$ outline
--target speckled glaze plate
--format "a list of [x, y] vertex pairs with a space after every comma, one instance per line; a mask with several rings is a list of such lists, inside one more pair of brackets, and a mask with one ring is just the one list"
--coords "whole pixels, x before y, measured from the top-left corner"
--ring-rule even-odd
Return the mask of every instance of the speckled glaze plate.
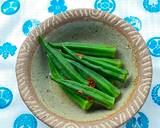
[[[141, 108], [144, 103], [149, 91], [151, 83], [152, 77], [152, 70], [151, 59], [147, 48], [145, 42], [139, 33], [130, 25], [117, 16], [100, 11], [91, 9], [78, 9], [74, 10], [71, 10], [61, 14], [51, 17], [43, 22], [38, 28], [34, 29], [26, 39], [21, 47], [17, 60], [16, 71], [19, 90], [22, 97], [24, 101], [28, 107], [33, 113], [36, 116], [42, 121], [51, 127], [60, 128], [113, 128], [117, 127], [121, 125], [128, 120]], [[105, 43], [112, 46], [116, 46], [118, 49], [118, 57], [122, 59], [126, 68], [129, 70], [129, 76], [124, 88], [122, 88], [122, 95], [120, 99], [116, 104], [113, 110], [100, 109], [92, 111], [86, 112], [82, 110], [71, 101], [63, 92], [58, 86], [55, 82], [51, 81], [48, 77], [49, 71], [46, 57], [36, 40], [37, 36], [42, 34], [45, 35], [46, 39], [54, 42], [67, 41], [75, 41], [97, 43]]]

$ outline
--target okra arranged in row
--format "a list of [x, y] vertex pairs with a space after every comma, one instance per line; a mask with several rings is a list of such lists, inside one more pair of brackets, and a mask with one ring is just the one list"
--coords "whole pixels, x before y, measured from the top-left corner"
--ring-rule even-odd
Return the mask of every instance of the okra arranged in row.
[[105, 78], [94, 71], [86, 67], [81, 64], [71, 60], [67, 60], [77, 68], [81, 70], [84, 74], [86, 74], [96, 82], [96, 87], [103, 92], [108, 94], [114, 97], [118, 97], [120, 94], [120, 90], [114, 86], [106, 79]]
[[64, 46], [63, 48], [67, 54], [68, 54], [78, 61], [78, 62], [83, 64], [88, 67], [94, 70], [95, 70], [104, 76], [104, 77], [109, 78], [115, 79], [120, 81], [123, 82], [126, 80], [127, 74], [120, 74], [111, 70], [105, 69], [101, 67], [98, 65], [93, 64], [85, 60], [81, 59], [77, 56], [76, 56], [74, 52], [70, 50], [66, 47]]
[[121, 94], [120, 89], [116, 87], [113, 83], [117, 80], [123, 82], [127, 79], [128, 71], [122, 68], [122, 62], [120, 59], [116, 59], [115, 56], [117, 53], [117, 47], [110, 47], [103, 44], [84, 43], [74, 42], [59, 42], [61, 43], [47, 42], [42, 36], [38, 36], [38, 41], [41, 46], [46, 54], [51, 75], [51, 79], [58, 83], [59, 86], [69, 98], [83, 110], [88, 110], [92, 108], [93, 104], [98, 104], [103, 106], [108, 109], [112, 109], [114, 106], [116, 101]]

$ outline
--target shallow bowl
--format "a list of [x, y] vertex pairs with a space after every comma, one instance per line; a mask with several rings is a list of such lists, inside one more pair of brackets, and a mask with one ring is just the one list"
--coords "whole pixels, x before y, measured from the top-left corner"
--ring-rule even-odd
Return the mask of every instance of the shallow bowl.
[[[27, 106], [32, 111], [34, 115], [49, 126], [57, 128], [114, 128], [120, 126], [128, 120], [141, 108], [145, 101], [149, 91], [151, 83], [152, 77], [152, 71], [151, 58], [147, 48], [145, 42], [142, 37], [133, 27], [117, 16], [100, 11], [92, 9], [74, 9], [61, 14], [53, 16], [44, 21], [38, 28], [34, 29], [26, 39], [22, 45], [18, 55], [16, 67], [16, 72], [19, 90], [22, 98]], [[108, 110], [102, 109], [86, 112], [82, 110], [71, 101], [63, 92], [58, 86], [55, 82], [51, 81], [48, 77], [49, 70], [47, 64], [47, 60], [45, 55], [36, 40], [38, 35], [45, 35], [46, 40], [49, 40], [54, 42], [67, 41], [89, 42], [96, 43], [105, 43], [109, 45], [114, 46], [118, 48], [118, 57], [122, 59], [124, 63], [125, 68], [129, 69], [129, 75], [124, 87], [122, 89], [122, 95], [120, 99], [112, 110]]]

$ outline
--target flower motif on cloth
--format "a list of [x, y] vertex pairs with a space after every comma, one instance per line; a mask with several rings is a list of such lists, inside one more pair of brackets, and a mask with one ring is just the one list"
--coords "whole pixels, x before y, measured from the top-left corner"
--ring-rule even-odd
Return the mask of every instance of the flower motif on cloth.
[[14, 123], [14, 127], [12, 128], [37, 128], [37, 121], [35, 117], [33, 115], [29, 114], [22, 114], [20, 115], [16, 118], [16, 119]]
[[138, 112], [134, 117], [127, 122], [126, 127], [127, 128], [148, 128], [149, 126], [149, 121], [146, 115], [142, 112]]
[[11, 103], [13, 98], [13, 95], [10, 89], [4, 87], [0, 87], [0, 109], [1, 109], [8, 107]]
[[115, 10], [116, 5], [114, 0], [96, 0], [94, 5], [95, 9], [101, 10], [106, 12], [111, 13]]
[[150, 50], [151, 55], [155, 56], [156, 57], [160, 57], [160, 37], [154, 37], [150, 39], [149, 40], [147, 43], [147, 45]]
[[160, 0], [144, 0], [143, 3], [143, 5], [146, 11], [147, 10], [149, 12], [153, 13], [160, 12]]
[[137, 17], [133, 16], [128, 16], [130, 17], [125, 17], [124, 20], [129, 23], [138, 31], [140, 31], [142, 28], [142, 24], [141, 20]]
[[7, 42], [5, 43], [1, 46], [0, 47], [0, 56], [1, 54], [3, 58], [6, 59], [10, 56], [9, 55], [13, 56], [15, 53], [17, 49], [17, 47], [12, 45], [10, 44], [12, 43]]
[[40, 21], [39, 21], [35, 19], [30, 19], [26, 21], [25, 22], [23, 25], [23, 26], [22, 30], [25, 35], [28, 36], [29, 34], [32, 30], [40, 25]]
[[17, 0], [8, 0], [4, 1], [4, 2], [1, 7], [1, 12], [6, 15], [13, 15], [14, 14], [19, 10], [20, 6], [20, 2]]
[[152, 91], [151, 96], [153, 100], [156, 104], [160, 105], [160, 94], [159, 96], [160, 92], [159, 94], [160, 90], [160, 84], [156, 85], [155, 87], [153, 87]]
[[61, 13], [61, 12], [65, 12], [67, 10], [67, 6], [65, 5], [65, 1], [63, 0], [51, 0], [50, 2], [50, 6], [48, 8], [48, 12], [55, 14], [55, 15]]

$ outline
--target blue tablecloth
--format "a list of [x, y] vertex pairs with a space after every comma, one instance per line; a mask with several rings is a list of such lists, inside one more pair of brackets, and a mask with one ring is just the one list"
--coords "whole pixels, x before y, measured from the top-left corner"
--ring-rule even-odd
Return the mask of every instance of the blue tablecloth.
[[0, 7], [1, 8], [0, 15], [0, 128], [45, 128], [49, 127], [34, 117], [25, 105], [22, 100], [19, 93], [15, 73], [15, 68], [16, 58], [20, 47], [23, 41], [32, 29], [40, 24], [44, 20], [49, 17], [73, 8], [93, 8], [97, 9], [118, 15], [126, 21], [130, 23], [136, 30], [140, 32], [146, 41], [147, 46], [149, 47], [152, 58], [153, 66], [153, 80], [150, 92], [147, 100], [145, 104], [139, 112], [132, 119], [122, 126], [124, 128], [159, 128], [160, 126], [160, 65], [160, 0], [33, 0], [0, 0]]

